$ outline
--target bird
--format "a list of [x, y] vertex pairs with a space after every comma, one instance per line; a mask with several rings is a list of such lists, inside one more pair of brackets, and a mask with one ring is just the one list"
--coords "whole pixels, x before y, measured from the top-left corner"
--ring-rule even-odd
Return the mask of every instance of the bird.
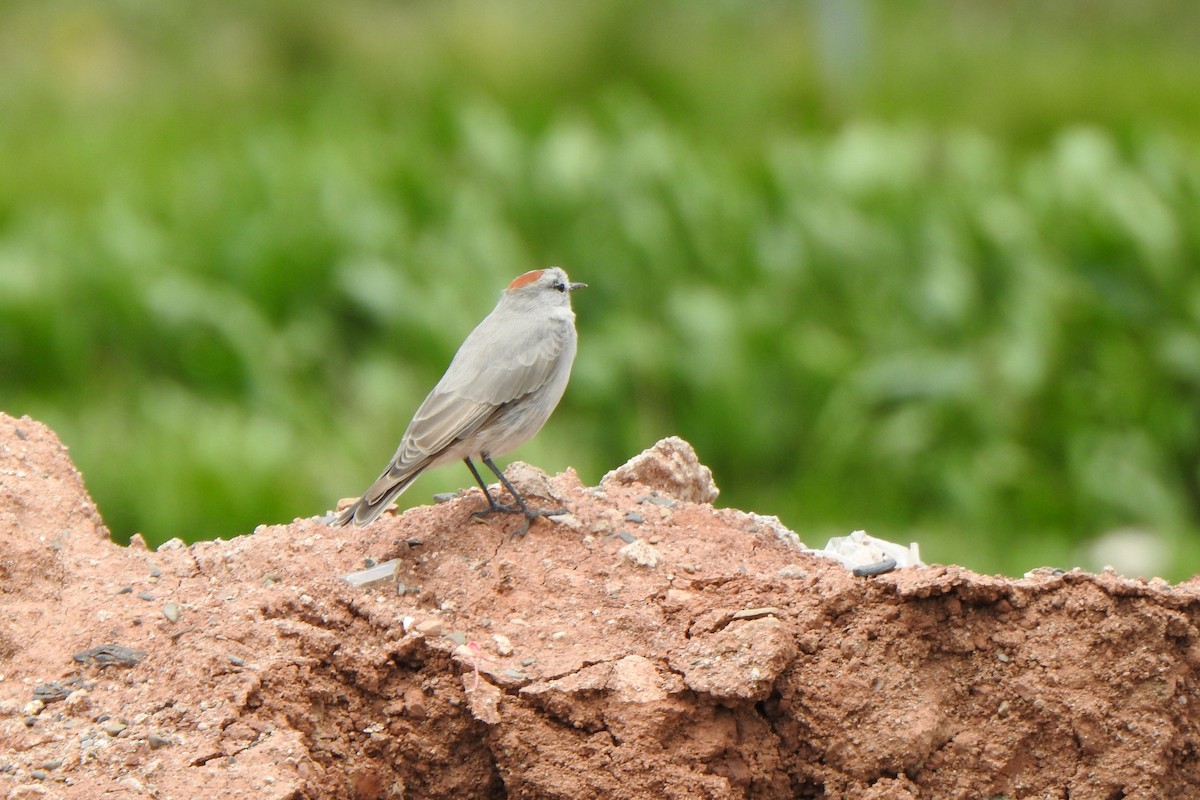
[[[526, 521], [517, 534], [523, 534], [537, 517], [566, 513], [562, 510], [532, 510], [492, 460], [526, 443], [543, 427], [564, 394], [578, 346], [570, 294], [588, 284], [570, 281], [563, 268], [551, 267], [526, 272], [509, 282], [494, 309], [471, 332], [459, 348], [446, 371], [416, 411], [387, 467], [357, 501], [335, 516], [329, 523], [337, 528], [353, 521], [358, 527], [368, 525], [387, 509], [425, 470], [461, 459], [484, 492], [489, 508], [474, 513], [480, 517], [495, 512], [522, 512]], [[477, 458], [494, 473], [515, 501], [511, 506], [496, 502], [472, 460]]]

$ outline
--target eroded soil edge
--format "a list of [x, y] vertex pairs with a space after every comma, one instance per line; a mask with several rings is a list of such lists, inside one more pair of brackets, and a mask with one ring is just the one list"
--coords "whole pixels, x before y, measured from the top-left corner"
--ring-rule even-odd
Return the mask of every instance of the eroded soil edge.
[[[590, 489], [570, 472], [549, 479], [526, 467], [509, 472], [525, 492], [564, 503], [573, 515], [559, 522], [538, 521], [524, 538], [511, 538], [519, 519], [472, 520], [482, 503], [478, 490], [356, 530], [331, 530], [313, 518], [226, 541], [169, 545], [155, 552], [113, 544], [63, 446], [43, 424], [0, 415], [0, 793], [11, 798], [505, 798], [768, 798], [1183, 797], [1200, 785], [1195, 668], [1200, 661], [1197, 581], [1176, 585], [1073, 572], [1012, 580], [978, 575], [955, 566], [903, 570], [875, 578], [855, 578], [839, 566], [804, 554], [772, 519], [710, 506], [716, 489], [685, 443], [669, 439]], [[337, 578], [368, 559], [402, 558], [399, 582], [355, 590]], [[105, 643], [140, 652], [130, 660], [74, 657]]]

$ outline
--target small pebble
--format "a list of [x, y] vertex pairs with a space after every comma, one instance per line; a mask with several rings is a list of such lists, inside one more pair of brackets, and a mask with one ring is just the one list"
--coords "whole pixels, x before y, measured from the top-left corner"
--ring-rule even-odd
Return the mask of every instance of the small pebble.
[[644, 523], [645, 521], [643, 516], [635, 512], [631, 512], [626, 514], [624, 518], [626, 522], [639, 523]]
[[513, 651], [513, 647], [510, 639], [502, 634], [496, 634], [492, 637], [495, 644], [495, 649], [498, 655], [503, 656], [507, 656], [511, 655]]
[[635, 541], [622, 547], [618, 552], [621, 557], [640, 567], [653, 568], [657, 566], [661, 558], [657, 550], [646, 542]]
[[239, 657], [235, 656], [229, 656], [228, 659], [231, 664], [235, 666], [245, 666], [245, 660]]
[[152, 733], [147, 738], [147, 742], [151, 749], [154, 750], [173, 744], [172, 740], [168, 737]]
[[132, 593], [133, 589], [132, 586], [127, 585], [120, 588], [115, 594], [120, 595]]
[[59, 768], [63, 765], [64, 761], [60, 759], [47, 760], [41, 764], [41, 767], [46, 770], [54, 770]]
[[162, 573], [160, 568], [152, 562], [150, 564], [150, 577], [155, 578], [160, 577]]
[[376, 564], [365, 569], [345, 574], [339, 576], [342, 580], [357, 588], [368, 588], [383, 585], [396, 579], [396, 573], [400, 564], [400, 559], [392, 559], [387, 561]]
[[127, 725], [117, 720], [109, 720], [102, 725], [102, 729], [110, 736], [115, 737], [127, 729]]
[[560, 631], [556, 631], [551, 634], [550, 638], [555, 641], [561, 641], [567, 637], [566, 631]]
[[173, 602], [166, 604], [163, 608], [163, 614], [169, 621], [173, 623], [177, 622], [181, 614], [181, 609], [179, 605]]
[[627, 544], [631, 544], [638, 539], [630, 533], [623, 530], [618, 533], [618, 537]]
[[455, 499], [457, 493], [449, 492], [444, 493], [436, 493], [432, 495], [435, 504], [441, 504]]
[[146, 654], [141, 650], [135, 650], [119, 644], [101, 644], [73, 655], [72, 658], [80, 663], [91, 664], [102, 669], [110, 667], [131, 667], [145, 658]]
[[137, 597], [140, 599], [146, 601], [154, 601], [155, 599], [154, 595], [148, 592], [138, 592]]
[[71, 693], [72, 689], [64, 683], [58, 681], [47, 684], [38, 685], [34, 689], [34, 700], [44, 703], [49, 703], [59, 701], [64, 699]]
[[435, 636], [440, 634], [441, 630], [441, 622], [435, 619], [426, 619], [416, 625], [415, 628], [418, 633], [429, 636]]
[[528, 667], [536, 664], [536, 658], [531, 657], [521, 660], [521, 666]]
[[49, 776], [44, 770], [34, 769], [36, 770], [31, 770], [30, 775], [33, 778], [37, 780], [44, 780]]
[[370, 568], [376, 566], [376, 560], [370, 557], [365, 557], [363, 560], [365, 568]]
[[884, 574], [895, 569], [897, 565], [897, 561], [894, 558], [886, 557], [880, 561], [865, 565], [856, 567], [852, 570], [852, 574], [858, 577], [871, 577]]
[[466, 644], [466, 634], [459, 632], [443, 633], [443, 637], [461, 646]]
[[780, 611], [777, 607], [767, 606], [740, 610], [732, 615], [732, 619], [741, 620], [755, 619], [768, 616], [778, 616]]

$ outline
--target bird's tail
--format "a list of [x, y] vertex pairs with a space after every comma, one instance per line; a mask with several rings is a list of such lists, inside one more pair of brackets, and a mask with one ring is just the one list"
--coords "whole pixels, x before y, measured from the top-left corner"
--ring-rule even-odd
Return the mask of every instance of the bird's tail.
[[424, 469], [423, 465], [416, 469], [406, 469], [402, 473], [391, 467], [377, 479], [358, 501], [338, 514], [336, 518], [328, 524], [334, 527], [344, 526], [352, 521], [360, 527], [368, 524], [377, 518], [405, 491]]

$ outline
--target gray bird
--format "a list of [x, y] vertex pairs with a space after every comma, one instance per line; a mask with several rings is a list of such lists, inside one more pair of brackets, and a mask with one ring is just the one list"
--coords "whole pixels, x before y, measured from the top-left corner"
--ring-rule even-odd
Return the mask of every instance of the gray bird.
[[[576, 352], [577, 338], [569, 293], [587, 285], [571, 281], [560, 267], [529, 271], [514, 279], [503, 292], [495, 309], [466, 337], [443, 376], [417, 410], [387, 468], [358, 501], [338, 515], [331, 524], [338, 527], [352, 521], [363, 527], [374, 520], [426, 469], [462, 459], [487, 497], [489, 508], [476, 514], [481, 515], [497, 511], [521, 511], [527, 519], [521, 534], [536, 517], [563, 511], [532, 511], [491, 459], [510, 452], [533, 437], [548, 419], [564, 393]], [[489, 491], [471, 459], [480, 459], [497, 477], [514, 498], [515, 506], [500, 505]]]

